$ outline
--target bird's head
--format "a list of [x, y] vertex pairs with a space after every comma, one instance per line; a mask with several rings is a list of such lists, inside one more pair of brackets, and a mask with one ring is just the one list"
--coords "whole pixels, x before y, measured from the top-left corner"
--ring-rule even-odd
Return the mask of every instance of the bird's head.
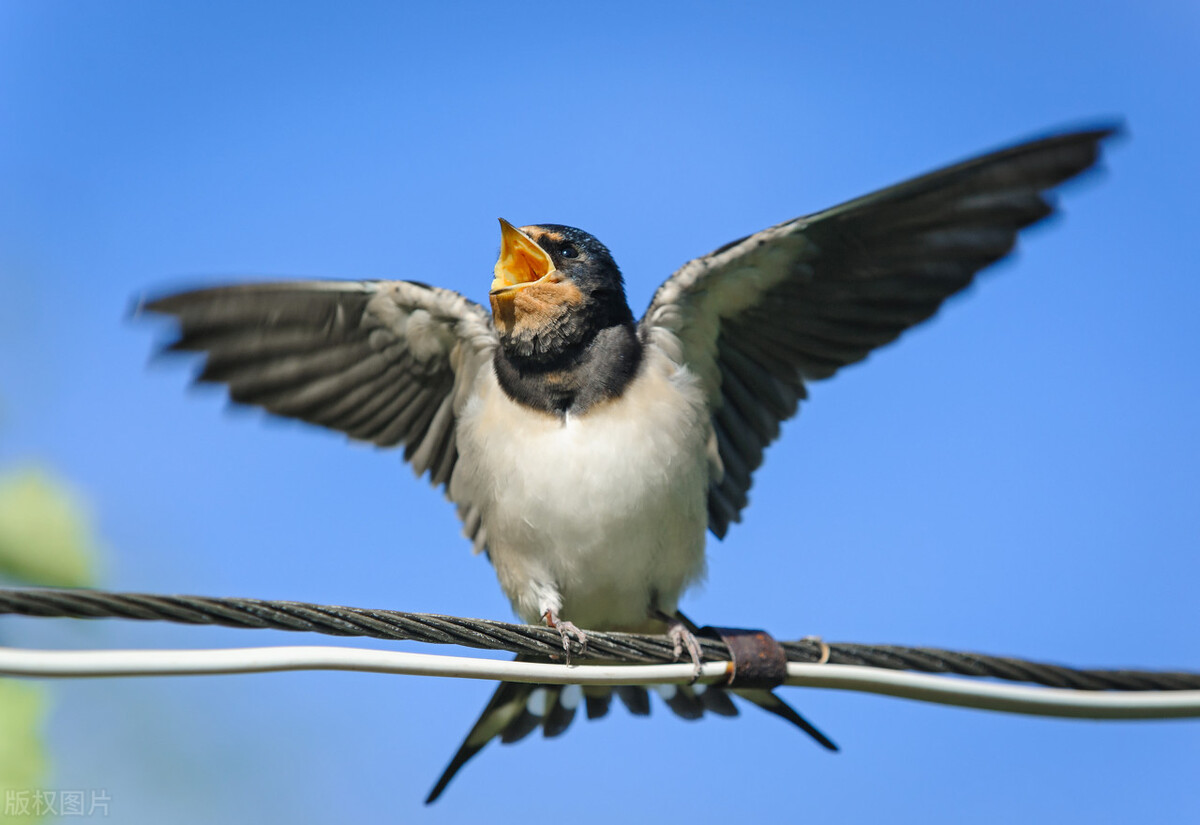
[[601, 330], [614, 325], [632, 323], [632, 315], [626, 301], [622, 276], [608, 249], [590, 234], [576, 228], [551, 224], [516, 227], [501, 219], [502, 242], [489, 295], [493, 317], [503, 347], [513, 355], [537, 360], [558, 358], [567, 350], [586, 343]]

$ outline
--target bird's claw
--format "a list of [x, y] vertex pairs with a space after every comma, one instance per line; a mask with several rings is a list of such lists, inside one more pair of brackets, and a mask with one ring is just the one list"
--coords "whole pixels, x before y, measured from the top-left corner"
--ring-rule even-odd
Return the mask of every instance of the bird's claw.
[[693, 672], [690, 684], [694, 684], [701, 675], [701, 651], [699, 643], [695, 635], [681, 621], [673, 621], [668, 628], [668, 635], [672, 642], [674, 658], [679, 659], [686, 648], [693, 666]]
[[572, 640], [578, 645], [578, 655], [582, 655], [586, 652], [588, 639], [587, 634], [570, 621], [559, 619], [552, 611], [547, 611], [543, 617], [546, 625], [559, 631], [565, 656], [565, 663], [570, 666], [572, 653]]

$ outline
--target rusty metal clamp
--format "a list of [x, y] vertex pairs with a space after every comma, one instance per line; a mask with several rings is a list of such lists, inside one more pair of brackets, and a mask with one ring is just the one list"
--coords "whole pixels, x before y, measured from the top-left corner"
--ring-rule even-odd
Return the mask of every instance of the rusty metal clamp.
[[702, 629], [700, 634], [719, 639], [725, 643], [730, 652], [731, 660], [728, 670], [727, 686], [735, 688], [773, 688], [783, 683], [787, 675], [787, 660], [785, 651], [770, 634], [762, 630], [706, 626]]

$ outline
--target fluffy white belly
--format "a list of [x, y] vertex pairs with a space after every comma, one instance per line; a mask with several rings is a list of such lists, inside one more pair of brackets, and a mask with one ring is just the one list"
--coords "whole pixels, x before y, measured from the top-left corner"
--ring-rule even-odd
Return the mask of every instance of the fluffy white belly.
[[631, 630], [646, 627], [651, 604], [670, 614], [685, 587], [703, 575], [709, 470], [708, 445], [711, 429], [702, 396], [694, 378], [653, 345], [646, 347], [642, 369], [620, 398], [564, 420], [511, 402], [499, 386], [491, 369], [483, 368], [476, 391], [460, 415], [457, 437], [459, 456], [451, 486], [452, 498], [479, 506], [493, 566], [519, 617], [536, 623], [547, 609], [583, 628]]

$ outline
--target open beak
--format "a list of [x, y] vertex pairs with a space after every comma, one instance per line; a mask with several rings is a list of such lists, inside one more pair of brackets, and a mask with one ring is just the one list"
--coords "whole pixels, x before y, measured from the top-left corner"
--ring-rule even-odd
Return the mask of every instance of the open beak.
[[491, 294], [495, 295], [516, 290], [540, 281], [554, 271], [554, 265], [549, 255], [526, 235], [505, 220], [500, 218], [502, 241], [499, 257], [494, 269], [494, 279], [491, 286]]

